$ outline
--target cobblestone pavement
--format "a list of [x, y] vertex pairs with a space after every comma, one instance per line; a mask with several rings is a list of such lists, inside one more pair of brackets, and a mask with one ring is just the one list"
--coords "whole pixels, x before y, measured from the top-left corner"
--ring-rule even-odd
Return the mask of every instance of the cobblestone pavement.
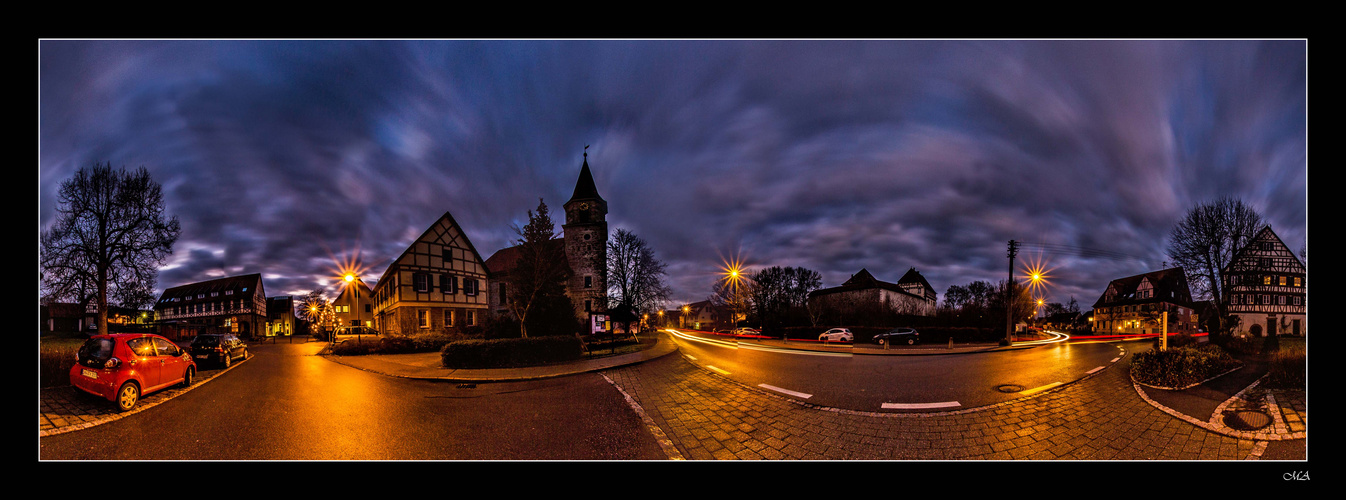
[[807, 404], [749, 387], [698, 367], [676, 354], [646, 363], [601, 372], [643, 411], [654, 433], [665, 441], [670, 459], [707, 460], [965, 460], [1257, 460], [1267, 443], [1232, 437], [1196, 426], [1159, 410], [1138, 395], [1125, 370], [1114, 367], [1073, 383], [1030, 397], [986, 407], [939, 413], [885, 413], [842, 410]]

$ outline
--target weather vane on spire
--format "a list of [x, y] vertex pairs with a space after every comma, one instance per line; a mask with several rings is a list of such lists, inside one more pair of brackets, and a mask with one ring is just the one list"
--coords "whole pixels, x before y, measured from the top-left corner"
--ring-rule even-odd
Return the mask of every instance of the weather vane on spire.
[[587, 150], [589, 147], [590, 146], [586, 144], [584, 154], [585, 159], [587, 160]]

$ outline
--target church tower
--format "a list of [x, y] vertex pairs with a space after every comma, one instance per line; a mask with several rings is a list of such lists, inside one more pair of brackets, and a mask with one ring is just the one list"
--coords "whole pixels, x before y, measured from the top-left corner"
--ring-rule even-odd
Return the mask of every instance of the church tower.
[[606, 277], [606, 248], [608, 233], [606, 218], [608, 211], [607, 203], [598, 193], [587, 160], [587, 144], [584, 160], [572, 198], [564, 204], [565, 222], [562, 227], [566, 256], [573, 274], [567, 285], [567, 293], [575, 304], [577, 316], [587, 321], [590, 314], [600, 314], [606, 311], [607, 296]]

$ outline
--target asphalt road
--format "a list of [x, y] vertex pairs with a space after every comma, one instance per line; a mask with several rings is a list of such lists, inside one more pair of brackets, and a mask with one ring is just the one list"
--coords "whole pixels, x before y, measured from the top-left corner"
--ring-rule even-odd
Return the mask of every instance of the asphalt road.
[[756, 349], [752, 343], [735, 344], [731, 342], [704, 343], [678, 338], [681, 352], [696, 364], [746, 385], [760, 387], [794, 399], [823, 406], [859, 411], [923, 412], [973, 408], [1009, 401], [1032, 392], [1071, 382], [1085, 376], [1092, 370], [1107, 367], [1120, 358], [1124, 348], [1111, 344], [1096, 343], [1075, 345], [1063, 343], [999, 352], [940, 355], [870, 355], [800, 351], [776, 351]]
[[250, 345], [251, 359], [201, 386], [148, 410], [91, 429], [40, 438], [40, 457], [45, 460], [657, 460], [668, 458], [624, 397], [599, 374], [585, 374], [551, 380], [469, 385], [402, 379], [361, 371], [314, 355], [318, 344], [282, 344]]

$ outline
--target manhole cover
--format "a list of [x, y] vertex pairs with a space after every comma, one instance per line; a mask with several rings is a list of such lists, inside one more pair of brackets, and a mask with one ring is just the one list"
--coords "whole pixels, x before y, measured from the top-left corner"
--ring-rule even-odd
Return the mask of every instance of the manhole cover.
[[1240, 430], [1256, 430], [1265, 427], [1271, 423], [1271, 417], [1262, 411], [1242, 410], [1226, 414], [1224, 418], [1225, 424], [1232, 428]]
[[1004, 393], [1016, 393], [1024, 391], [1024, 386], [1014, 385], [1002, 385], [996, 387], [996, 391], [997, 390]]

